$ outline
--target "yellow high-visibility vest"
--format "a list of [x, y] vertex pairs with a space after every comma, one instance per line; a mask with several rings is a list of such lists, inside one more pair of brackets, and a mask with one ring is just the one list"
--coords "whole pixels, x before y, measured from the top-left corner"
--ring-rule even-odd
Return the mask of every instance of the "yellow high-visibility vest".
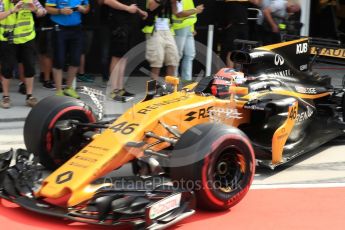
[[[173, 30], [185, 28], [186, 27], [191, 26], [192, 32], [194, 32], [194, 25], [197, 21], [197, 16], [198, 15], [194, 14], [187, 17], [179, 18], [174, 15], [173, 16]], [[184, 11], [188, 10], [195, 9], [195, 6], [193, 0], [182, 0], [183, 10]]]
[[[31, 10], [23, 9], [16, 13], [14, 13], [2, 20], [0, 20], [0, 41], [8, 41], [8, 37], [5, 37], [6, 34], [13, 33], [13, 44], [22, 44], [34, 39], [36, 35], [34, 27], [34, 22]], [[9, 0], [3, 0], [4, 8], [4, 12], [14, 8], [14, 4]], [[24, 3], [28, 3], [30, 0], [23, 0]]]

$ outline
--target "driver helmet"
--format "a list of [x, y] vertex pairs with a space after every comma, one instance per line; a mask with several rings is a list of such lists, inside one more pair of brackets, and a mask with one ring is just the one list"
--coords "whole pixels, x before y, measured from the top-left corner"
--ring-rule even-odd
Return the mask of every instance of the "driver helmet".
[[235, 70], [231, 68], [222, 68], [214, 75], [212, 84], [211, 89], [212, 94], [215, 96], [222, 98], [226, 97], [230, 95], [229, 88], [231, 86], [235, 86], [241, 84], [245, 81], [244, 75], [242, 72], [238, 72]]

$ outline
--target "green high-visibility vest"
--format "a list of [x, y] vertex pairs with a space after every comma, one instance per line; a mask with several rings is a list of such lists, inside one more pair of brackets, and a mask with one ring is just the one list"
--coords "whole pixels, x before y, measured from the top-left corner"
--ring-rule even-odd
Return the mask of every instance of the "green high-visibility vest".
[[[193, 33], [194, 29], [194, 25], [197, 21], [197, 16], [198, 15], [194, 14], [187, 17], [179, 18], [174, 15], [173, 16], [173, 30], [185, 28], [186, 27], [191, 26], [192, 30]], [[193, 0], [182, 0], [183, 10], [184, 11], [188, 10], [195, 9], [195, 6]]]
[[[34, 39], [36, 35], [34, 27], [34, 22], [31, 10], [23, 9], [16, 13], [14, 13], [2, 20], [0, 20], [0, 41], [8, 41], [8, 38], [3, 35], [9, 32], [13, 34], [13, 44], [22, 44]], [[14, 8], [14, 4], [9, 1], [11, 0], [3, 0], [4, 8], [4, 12]], [[23, 0], [24, 3], [28, 3], [30, 0]]]

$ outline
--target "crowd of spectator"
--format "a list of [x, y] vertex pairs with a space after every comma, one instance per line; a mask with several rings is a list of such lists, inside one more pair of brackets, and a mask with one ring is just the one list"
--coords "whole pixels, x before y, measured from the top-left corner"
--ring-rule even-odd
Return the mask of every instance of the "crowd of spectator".
[[[33, 95], [33, 86], [36, 60], [35, 55], [37, 49], [39, 60], [40, 80], [45, 88], [56, 90], [55, 95], [79, 98], [74, 86], [75, 80], [92, 82], [94, 78], [85, 74], [85, 58], [90, 46], [92, 36], [82, 29], [83, 21], [83, 16], [89, 13], [95, 3], [101, 5], [101, 16], [105, 22], [100, 24], [101, 42], [99, 42], [101, 57], [103, 82], [110, 80], [111, 92], [109, 96], [114, 100], [124, 102], [129, 100], [135, 96], [124, 88], [124, 74], [127, 64], [126, 54], [133, 46], [137, 30], [142, 30], [146, 37], [146, 51], [145, 56], [151, 68], [151, 75], [152, 79], [159, 79], [163, 65], [166, 71], [165, 75], [172, 75], [179, 76], [185, 81], [192, 81], [193, 61], [196, 54], [194, 36], [196, 34], [195, 25], [198, 15], [206, 10], [203, 4], [195, 5], [193, 0], [146, 0], [146, 7], [142, 9], [138, 6], [139, 0], [93, 0], [0, 0], [0, 63], [3, 95], [0, 104], [4, 109], [11, 106], [9, 87], [10, 79], [18, 74], [22, 82], [21, 92], [26, 95], [26, 104], [31, 107], [37, 103], [37, 99]], [[280, 41], [280, 32], [283, 28], [284, 20], [287, 16], [300, 10], [297, 0], [224, 0], [226, 7], [224, 17], [222, 50], [221, 54], [229, 68], [235, 67], [229, 58], [232, 51], [236, 48], [233, 41], [237, 38], [244, 39], [249, 39], [249, 34], [254, 33], [258, 35], [257, 39], [262, 39], [263, 44], [268, 44]], [[254, 6], [263, 12], [254, 29], [248, 26], [248, 6]], [[67, 69], [67, 78], [64, 82], [63, 69]]]

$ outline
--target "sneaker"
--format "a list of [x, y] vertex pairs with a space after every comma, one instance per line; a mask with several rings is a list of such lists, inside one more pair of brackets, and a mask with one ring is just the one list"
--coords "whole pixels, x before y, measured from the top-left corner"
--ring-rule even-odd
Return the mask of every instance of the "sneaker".
[[1, 103], [1, 107], [5, 109], [11, 108], [10, 107], [10, 98], [8, 97], [3, 97]]
[[112, 91], [110, 95], [111, 99], [113, 99], [114, 101], [125, 102], [126, 102], [126, 98], [123, 96], [119, 95], [119, 91], [113, 91], [113, 93]]
[[92, 75], [86, 74], [77, 74], [77, 81], [80, 82], [90, 82], [90, 83], [94, 82], [94, 77]]
[[74, 89], [70, 88], [67, 88], [63, 91], [66, 96], [72, 97], [78, 99], [80, 99], [80, 97], [76, 91]]
[[126, 90], [114, 90], [110, 95], [110, 96], [113, 100], [121, 102], [125, 102], [129, 101], [135, 97], [126, 96], [124, 95], [125, 91]]
[[18, 86], [18, 92], [24, 95], [26, 95], [26, 87], [24, 83], [22, 82], [20, 82]]
[[34, 107], [37, 103], [38, 102], [36, 98], [32, 96], [27, 99], [26, 100], [26, 105], [30, 107]]
[[136, 95], [134, 94], [129, 92], [124, 89], [120, 90], [122, 94], [122, 96], [129, 97], [133, 97]]
[[43, 87], [47, 89], [54, 90], [57, 88], [54, 86], [54, 84], [50, 81], [44, 81], [43, 83]]
[[62, 91], [64, 90], [60, 90], [56, 92], [55, 95], [58, 96], [65, 96], [64, 92]]

